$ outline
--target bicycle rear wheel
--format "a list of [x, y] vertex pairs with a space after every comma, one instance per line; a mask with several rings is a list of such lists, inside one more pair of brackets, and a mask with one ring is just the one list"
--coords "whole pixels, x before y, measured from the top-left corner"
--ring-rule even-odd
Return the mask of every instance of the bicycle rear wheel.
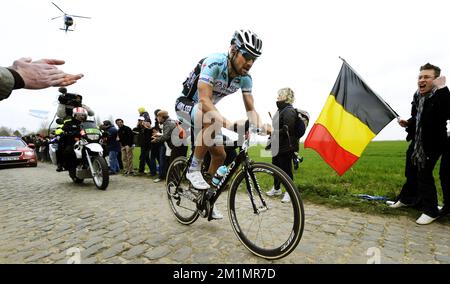
[[[195, 202], [198, 197], [198, 194], [189, 188], [189, 183], [183, 175], [183, 172], [186, 167], [187, 161], [185, 157], [178, 157], [170, 164], [166, 177], [166, 186], [170, 208], [179, 222], [185, 225], [189, 225], [195, 222], [199, 216]], [[181, 179], [181, 182], [177, 189], [176, 185]]]
[[[304, 213], [303, 204], [299, 193], [293, 181], [279, 168], [271, 164], [265, 163], [255, 163], [250, 166], [248, 173], [244, 170], [240, 171], [236, 176], [232, 182], [228, 197], [229, 213], [230, 221], [233, 229], [236, 235], [243, 245], [255, 255], [268, 259], [278, 259], [286, 256], [292, 252], [298, 244], [302, 236], [304, 225]], [[272, 187], [274, 183], [274, 176], [280, 180], [280, 189], [291, 197], [289, 201], [281, 196], [272, 197], [266, 196], [265, 192], [269, 191]], [[257, 214], [255, 212], [247, 190], [249, 185], [253, 193], [255, 204], [258, 209]]]

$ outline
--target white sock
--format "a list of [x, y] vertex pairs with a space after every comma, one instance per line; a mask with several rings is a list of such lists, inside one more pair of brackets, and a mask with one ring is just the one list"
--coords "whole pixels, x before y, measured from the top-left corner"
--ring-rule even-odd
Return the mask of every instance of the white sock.
[[201, 169], [202, 164], [203, 160], [201, 159], [199, 159], [194, 156], [191, 162], [190, 166], [188, 170], [189, 172], [200, 171]]

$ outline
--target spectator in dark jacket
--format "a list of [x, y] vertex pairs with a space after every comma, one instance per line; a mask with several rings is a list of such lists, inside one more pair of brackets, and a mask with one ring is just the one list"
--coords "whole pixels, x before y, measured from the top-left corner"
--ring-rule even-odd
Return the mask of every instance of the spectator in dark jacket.
[[450, 214], [450, 132], [448, 132], [447, 140], [441, 160], [439, 175], [443, 194], [443, 200], [444, 206], [440, 211], [440, 215], [442, 216]]
[[123, 119], [116, 119], [116, 123], [119, 128], [118, 133], [119, 140], [121, 147], [121, 153], [124, 169], [124, 175], [134, 175], [133, 162], [133, 152], [134, 148], [133, 141], [134, 136], [133, 132], [130, 127], [124, 125]]
[[[299, 138], [305, 133], [305, 126], [302, 121], [299, 120], [297, 112], [292, 105], [295, 99], [293, 90], [289, 88], [283, 88], [278, 91], [277, 105], [278, 109], [273, 118], [272, 125], [274, 129], [271, 136], [272, 163], [281, 168], [293, 181], [292, 163], [294, 155], [299, 149]], [[277, 196], [282, 194], [282, 191], [280, 187], [280, 181], [276, 178], [274, 178], [274, 187], [266, 193], [269, 196]], [[282, 199], [282, 202], [289, 202], [290, 198], [287, 192], [286, 192]], [[301, 135], [297, 134], [299, 123], [302, 128]]]
[[118, 173], [120, 169], [119, 166], [118, 160], [117, 158], [120, 151], [120, 144], [118, 140], [118, 131], [112, 124], [109, 120], [105, 120], [103, 123], [103, 127], [102, 127], [108, 134], [107, 143], [107, 147], [109, 152], [110, 174], [114, 175]]
[[[159, 173], [162, 170], [161, 165], [164, 162], [161, 160], [165, 159], [165, 155], [166, 149], [164, 143], [160, 142], [154, 142], [151, 147], [150, 160], [150, 169], [151, 175], [156, 175], [157, 169], [157, 162], [159, 166]], [[157, 109], [154, 111], [155, 119], [155, 123], [153, 127], [151, 128], [152, 130], [152, 136], [158, 135], [162, 134], [162, 124], [158, 122], [157, 115], [160, 110], [161, 109]]]
[[[151, 137], [152, 133], [150, 128], [148, 124], [145, 122], [145, 118], [143, 117], [139, 117], [137, 126], [133, 129], [133, 132], [137, 133], [138, 137], [138, 143], [140, 147], [141, 152], [140, 153], [139, 174], [144, 174], [145, 172], [145, 164], [146, 164], [150, 167], [150, 161], [151, 141]], [[153, 173], [154, 175], [157, 173]]]
[[[445, 77], [440, 76], [440, 68], [428, 63], [421, 67], [418, 79], [418, 90], [414, 95], [412, 105], [411, 118], [407, 120], [399, 120], [400, 125], [407, 128], [408, 134], [407, 140], [412, 140], [407, 152], [406, 168], [405, 173], [408, 180], [403, 187], [396, 203], [390, 207], [397, 208], [408, 205], [414, 205], [424, 213], [416, 220], [417, 224], [423, 225], [428, 224], [436, 220], [439, 215], [437, 195], [433, 174], [433, 170], [439, 158], [444, 151], [447, 140], [446, 122], [450, 117], [450, 93], [446, 85]], [[415, 204], [407, 204], [412, 200]], [[405, 198], [407, 195], [409, 200]]]

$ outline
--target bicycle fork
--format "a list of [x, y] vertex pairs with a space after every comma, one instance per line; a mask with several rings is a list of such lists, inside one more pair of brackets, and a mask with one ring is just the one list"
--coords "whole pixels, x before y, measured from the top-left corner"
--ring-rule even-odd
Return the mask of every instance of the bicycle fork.
[[[255, 177], [254, 173], [249, 170], [248, 167], [245, 167], [245, 179], [247, 191], [249, 197], [255, 214], [259, 215], [260, 213], [268, 210], [269, 209], [262, 195], [262, 192], [258, 182]], [[255, 200], [255, 196], [254, 192], [255, 191], [256, 191], [261, 201], [261, 206], [257, 207]], [[253, 185], [255, 186], [255, 190], [254, 189]]]

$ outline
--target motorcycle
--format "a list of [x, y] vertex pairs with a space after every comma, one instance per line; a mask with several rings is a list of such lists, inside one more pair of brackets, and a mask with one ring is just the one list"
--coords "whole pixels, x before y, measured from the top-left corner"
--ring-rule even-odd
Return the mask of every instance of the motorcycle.
[[103, 149], [99, 142], [102, 138], [102, 134], [93, 121], [86, 121], [81, 123], [80, 138], [75, 143], [73, 148], [77, 159], [77, 168], [68, 172], [74, 183], [82, 183], [85, 178], [92, 178], [97, 188], [105, 191], [109, 183], [109, 170], [107, 162], [103, 157]]

